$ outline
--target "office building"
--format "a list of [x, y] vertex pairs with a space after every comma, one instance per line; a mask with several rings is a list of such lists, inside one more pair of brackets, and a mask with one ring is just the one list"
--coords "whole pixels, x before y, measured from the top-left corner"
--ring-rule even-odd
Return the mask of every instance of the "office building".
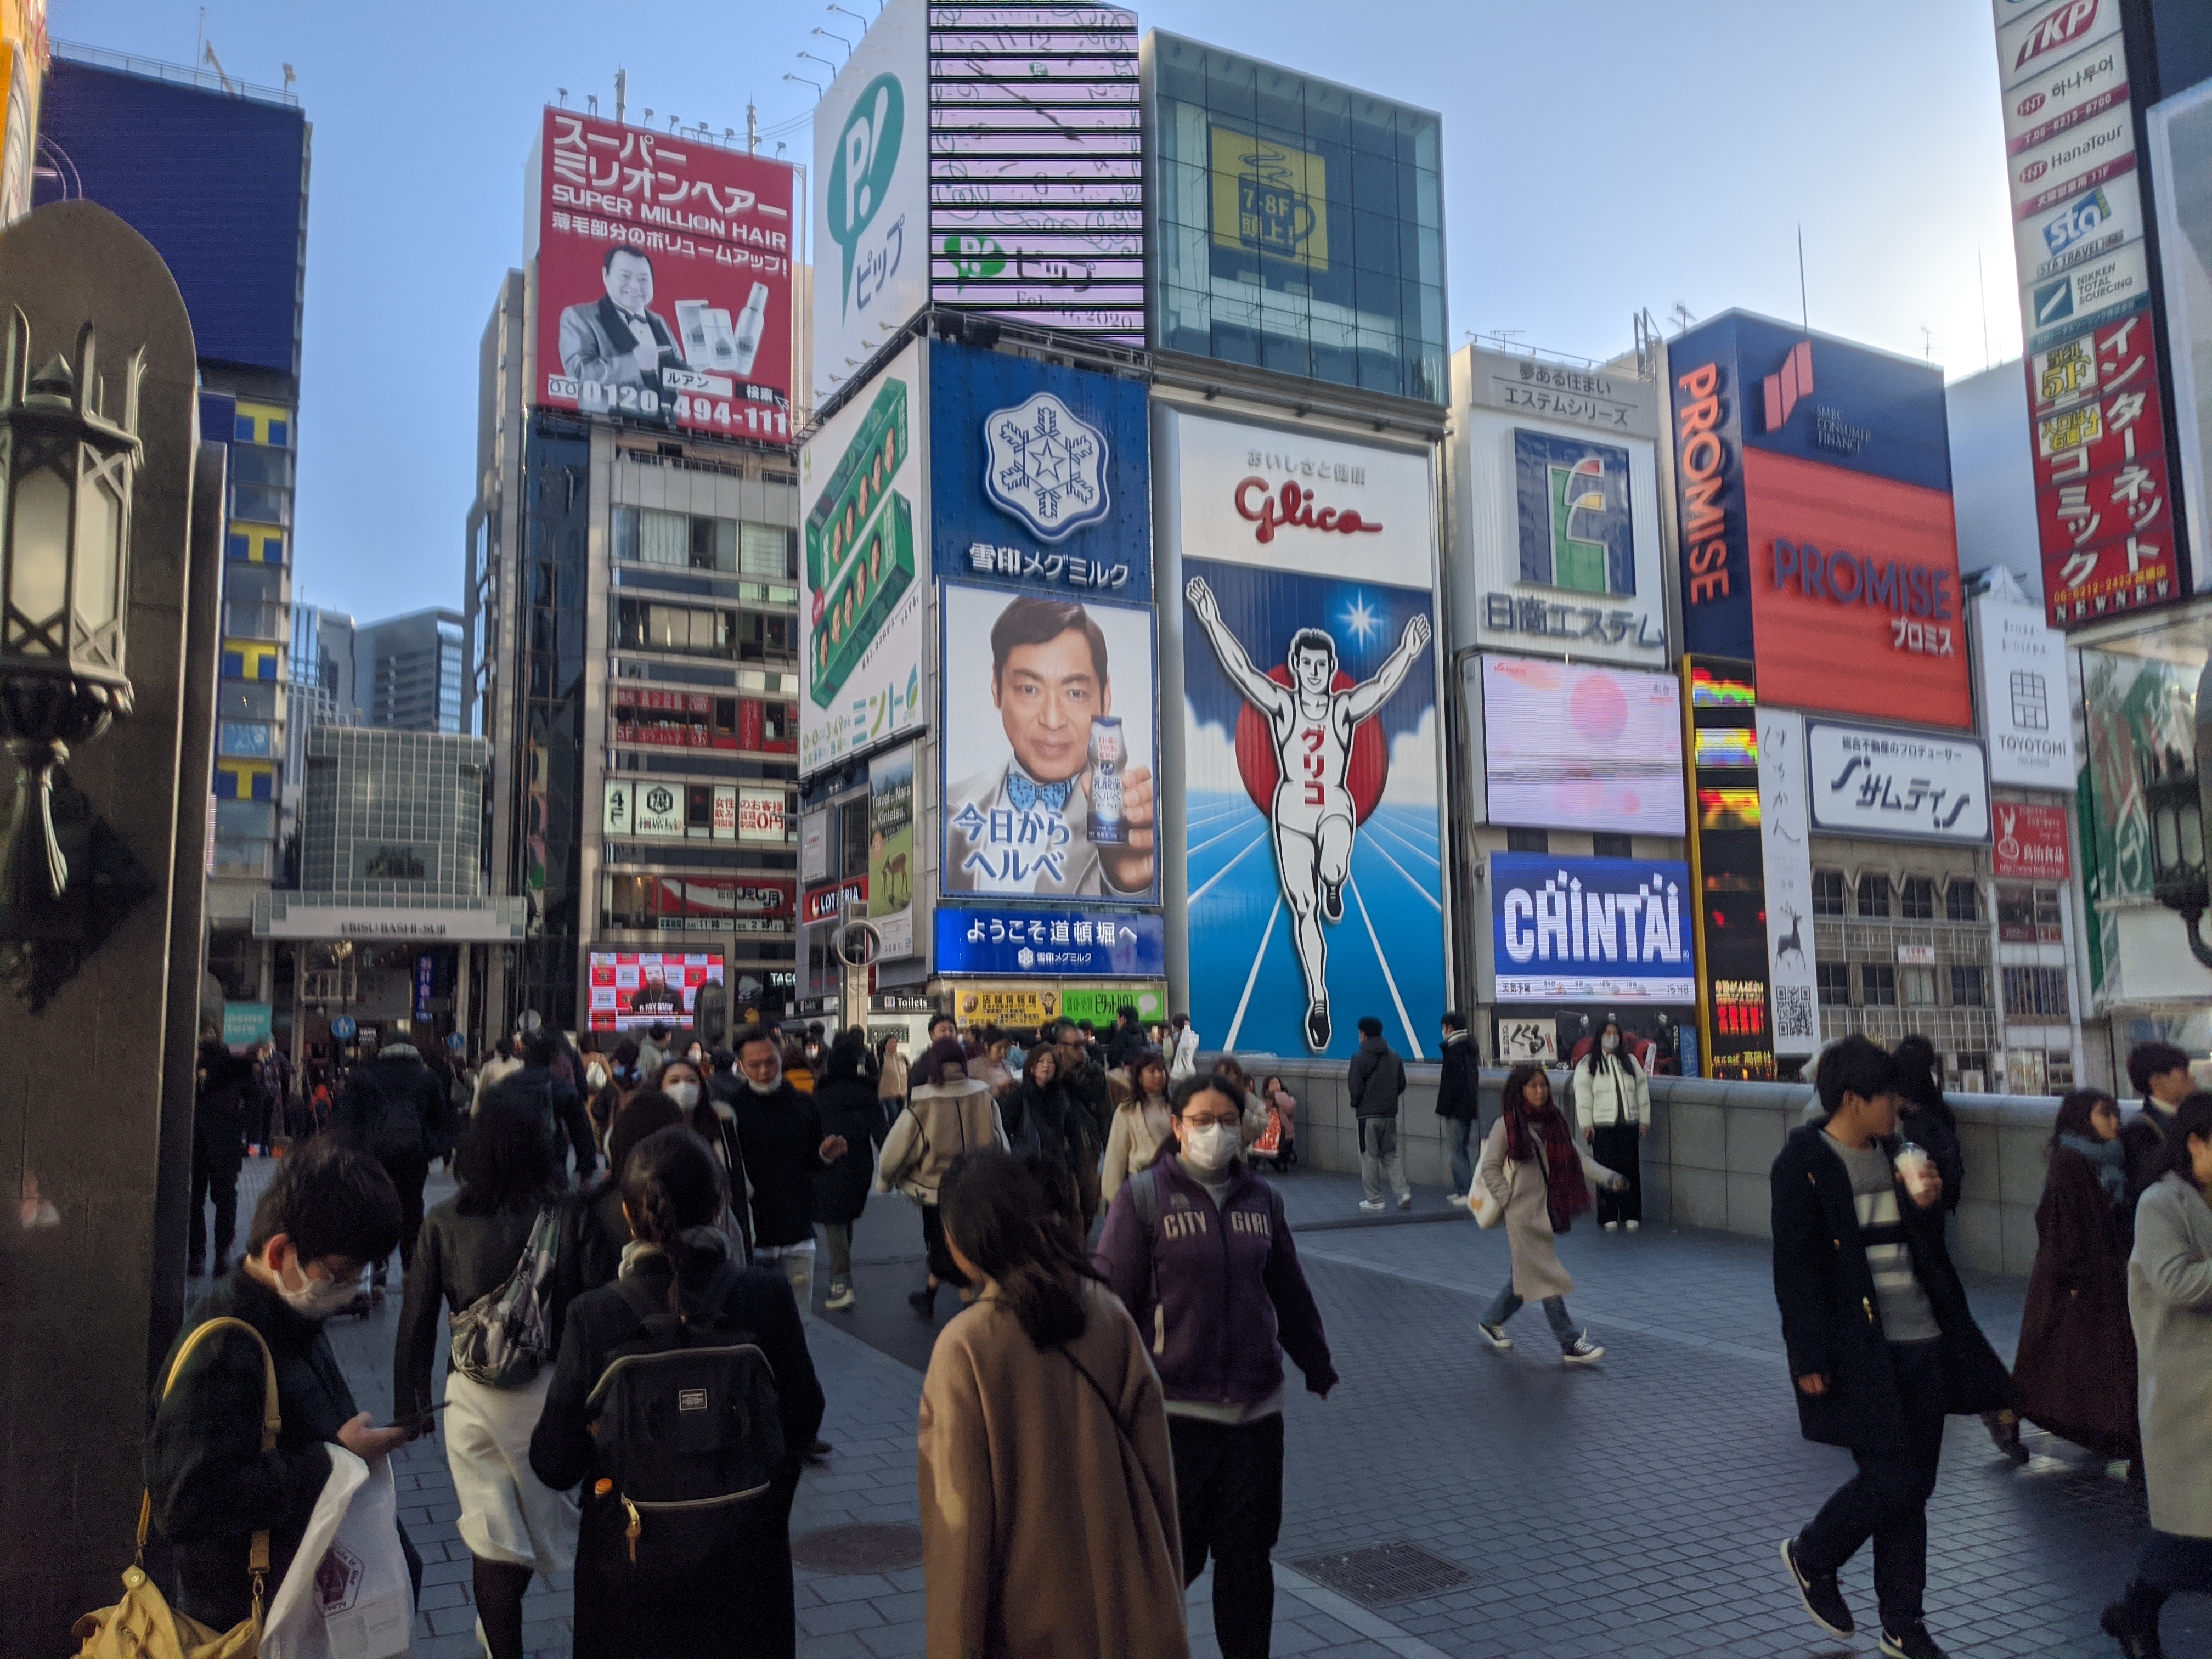
[[459, 733], [465, 730], [467, 672], [463, 615], [449, 609], [433, 609], [353, 627], [351, 684], [363, 725], [383, 729]]

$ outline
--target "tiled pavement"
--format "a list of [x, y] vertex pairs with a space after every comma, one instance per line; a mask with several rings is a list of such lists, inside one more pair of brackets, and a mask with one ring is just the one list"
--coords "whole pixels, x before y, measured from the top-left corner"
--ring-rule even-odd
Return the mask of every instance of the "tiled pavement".
[[[1328, 1402], [1291, 1391], [1285, 1532], [1279, 1547], [1275, 1652], [1320, 1659], [1692, 1655], [1826, 1656], [1848, 1650], [1809, 1626], [1780, 1576], [1775, 1548], [1849, 1472], [1846, 1455], [1799, 1439], [1775, 1321], [1766, 1254], [1756, 1242], [1655, 1227], [1632, 1237], [1579, 1226], [1560, 1249], [1581, 1284], [1570, 1305], [1609, 1352], [1594, 1371], [1562, 1370], [1537, 1310], [1516, 1318], [1512, 1354], [1489, 1353], [1471, 1327], [1507, 1270], [1504, 1239], [1443, 1212], [1439, 1195], [1424, 1191], [1413, 1217], [1359, 1218], [1353, 1182], [1303, 1171], [1281, 1183], [1344, 1382]], [[1930, 1626], [1956, 1656], [2104, 1656], [2095, 1612], [2123, 1581], [2145, 1520], [2130, 1489], [2076, 1450], [2032, 1432], [2034, 1462], [2020, 1470], [1994, 1454], [1977, 1423], [1954, 1419], [1931, 1519]], [[913, 1522], [915, 1399], [931, 1332], [901, 1300], [919, 1282], [920, 1232], [904, 1201], [876, 1200], [859, 1230], [858, 1316], [817, 1315], [811, 1331], [837, 1455], [801, 1486], [793, 1532], [853, 1522]], [[408, 1526], [427, 1562], [415, 1652], [434, 1658], [474, 1654], [466, 1561], [441, 1450], [426, 1443], [404, 1451], [397, 1467]], [[906, 1571], [874, 1577], [800, 1574], [799, 1615], [805, 1659], [881, 1659], [921, 1651], [921, 1576]], [[1370, 1611], [1317, 1587], [1285, 1563], [1398, 1538], [1413, 1541], [1466, 1569], [1469, 1581], [1443, 1595]], [[337, 1321], [332, 1335], [365, 1409], [386, 1411], [392, 1309], [366, 1322]], [[566, 1583], [532, 1586], [527, 1632], [533, 1654], [567, 1655]], [[2021, 1285], [1992, 1279], [1970, 1285], [1986, 1330], [2007, 1354], [2016, 1337]], [[2167, 1609], [2166, 1646], [2174, 1656], [2212, 1655], [2212, 1602], [2185, 1597]], [[1863, 1626], [1873, 1621], [1865, 1553], [1844, 1577]], [[1192, 1592], [1196, 1650], [1210, 1656], [1209, 1577]]]

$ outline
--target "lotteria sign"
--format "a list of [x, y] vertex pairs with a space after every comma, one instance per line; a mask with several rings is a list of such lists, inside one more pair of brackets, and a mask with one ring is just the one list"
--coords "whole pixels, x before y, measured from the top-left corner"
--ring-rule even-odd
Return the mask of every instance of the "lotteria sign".
[[1500, 1003], [1579, 1001], [1688, 1005], [1696, 1001], [1694, 950], [1685, 924], [1693, 912], [1688, 866], [1680, 861], [1582, 858], [1500, 853], [1490, 856], [1496, 1000]]
[[1670, 353], [1675, 467], [1682, 532], [1684, 641], [1691, 653], [1756, 662], [1762, 695], [1780, 705], [1967, 728], [1973, 723], [1969, 669], [1961, 621], [1942, 375], [1922, 364], [1734, 312], [1674, 342]]

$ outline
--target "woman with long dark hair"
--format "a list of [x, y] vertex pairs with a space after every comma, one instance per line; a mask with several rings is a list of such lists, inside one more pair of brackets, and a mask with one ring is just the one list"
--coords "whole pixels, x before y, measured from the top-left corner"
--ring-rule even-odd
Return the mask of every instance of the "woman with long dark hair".
[[1553, 1238], [1592, 1206], [1590, 1187], [1618, 1188], [1624, 1178], [1581, 1152], [1571, 1127], [1553, 1102], [1548, 1078], [1540, 1065], [1523, 1061], [1510, 1073], [1504, 1092], [1504, 1109], [1486, 1143], [1476, 1176], [1478, 1184], [1503, 1212], [1511, 1261], [1511, 1276], [1479, 1323], [1479, 1331], [1494, 1351], [1505, 1352], [1513, 1346], [1503, 1326], [1528, 1299], [1540, 1299], [1566, 1365], [1594, 1364], [1605, 1352], [1570, 1317], [1564, 1298], [1575, 1285], [1556, 1255]]
[[1133, 1086], [1130, 1097], [1115, 1108], [1107, 1139], [1100, 1188], [1102, 1202], [1109, 1204], [1127, 1179], [1149, 1167], [1175, 1144], [1169, 1063], [1158, 1049], [1145, 1049], [1131, 1058], [1127, 1069]]
[[[531, 1466], [549, 1486], [583, 1490], [581, 1528], [575, 1560], [573, 1649], [577, 1659], [662, 1659], [672, 1654], [789, 1659], [797, 1645], [787, 1520], [800, 1469], [799, 1450], [814, 1441], [824, 1407], [790, 1287], [780, 1271], [737, 1267], [714, 1221], [725, 1204], [721, 1166], [690, 1129], [672, 1126], [647, 1137], [632, 1150], [621, 1181], [621, 1203], [635, 1239], [624, 1250], [619, 1282], [585, 1294], [571, 1304], [556, 1367], [529, 1450]], [[748, 1343], [758, 1348], [772, 1375], [785, 1454], [766, 1491], [728, 1509], [728, 1535], [699, 1562], [675, 1573], [639, 1565], [627, 1501], [602, 1474], [599, 1392], [611, 1360], [653, 1340], [639, 1304], [672, 1314], [689, 1339], [705, 1347]], [[717, 1311], [709, 1311], [708, 1292], [727, 1264], [733, 1268]]]
[[2166, 1131], [2166, 1170], [2138, 1200], [2128, 1279], [2129, 1308], [2138, 1355], [2141, 1423], [2151, 1533], [2141, 1547], [2135, 1577], [2121, 1600], [2105, 1609], [2101, 1625], [2133, 1659], [2160, 1654], [2159, 1612], [2167, 1597], [2179, 1591], [2212, 1592], [2212, 1094], [2198, 1092], [2182, 1101]]
[[1641, 1222], [1640, 1139], [1648, 1133], [1650, 1118], [1649, 1076], [1629, 1051], [1618, 1017], [1607, 1015], [1595, 1040], [1572, 1073], [1573, 1098], [1583, 1137], [1597, 1161], [1625, 1177], [1621, 1188], [1601, 1192], [1596, 1200], [1597, 1218], [1604, 1230], [1637, 1231]]
[[633, 1237], [621, 1208], [622, 1173], [629, 1154], [643, 1139], [665, 1127], [687, 1124], [687, 1115], [660, 1090], [647, 1087], [631, 1094], [608, 1132], [606, 1141], [607, 1167], [598, 1183], [570, 1196], [569, 1204], [573, 1218], [558, 1269], [572, 1297], [614, 1281], [617, 1274], [621, 1255]]
[[2021, 1415], [2045, 1429], [2111, 1460], [2140, 1458], [2135, 1344], [2128, 1314], [2126, 1238], [2122, 1211], [2126, 1192], [2126, 1167], [2118, 1103], [2102, 1090], [2081, 1090], [2062, 1100], [2049, 1147], [2046, 1182], [2036, 1217], [2039, 1238], [2013, 1373], [2024, 1397]]
[[1128, 1312], [1101, 1281], [1078, 1238], [1022, 1159], [1000, 1150], [963, 1153], [945, 1174], [939, 1200], [946, 1242], [963, 1273], [982, 1289], [978, 1301], [947, 1324], [934, 1346], [921, 1401], [919, 1462], [928, 1653], [954, 1655], [1054, 1654], [1055, 1659], [1176, 1658], [1188, 1652], [1173, 1466], [1162, 1388]]
[[1048, 1185], [1054, 1203], [1087, 1239], [1095, 1215], [1095, 1203], [1086, 1205], [1084, 1194], [1097, 1190], [1094, 1177], [1101, 1152], [1090, 1112], [1071, 1097], [1060, 1074], [1058, 1049], [1047, 1043], [1037, 1047], [1029, 1057], [1020, 1081], [1000, 1103], [1001, 1115], [1012, 1150], [1054, 1171]]
[[1956, 1120], [1942, 1088], [1940, 1062], [1934, 1043], [1926, 1036], [1916, 1034], [1903, 1037], [1893, 1051], [1899, 1078], [1900, 1101], [1897, 1133], [1899, 1140], [1917, 1145], [1932, 1158], [1943, 1183], [1941, 1207], [1947, 1214], [1957, 1209], [1964, 1178], [1963, 1152]]
[[[542, 1215], [559, 1230], [562, 1173], [546, 1115], [536, 1102], [493, 1090], [467, 1121], [453, 1157], [460, 1190], [428, 1212], [407, 1272], [394, 1355], [395, 1419], [425, 1412], [434, 1404], [433, 1368], [441, 1313], [458, 1313], [501, 1288], [523, 1261]], [[457, 1526], [472, 1559], [474, 1600], [483, 1644], [493, 1659], [521, 1659], [522, 1602], [533, 1573], [565, 1572], [574, 1562], [579, 1515], [572, 1496], [538, 1480], [529, 1467], [529, 1443], [550, 1386], [567, 1306], [557, 1274], [544, 1286], [549, 1349], [543, 1364], [515, 1386], [495, 1387], [448, 1369], [443, 1423], [448, 1463], [462, 1510]]]

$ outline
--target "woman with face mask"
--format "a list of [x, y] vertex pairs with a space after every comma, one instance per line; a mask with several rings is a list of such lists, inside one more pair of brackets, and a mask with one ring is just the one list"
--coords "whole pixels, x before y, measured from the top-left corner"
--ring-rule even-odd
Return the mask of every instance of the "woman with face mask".
[[1590, 1049], [1573, 1072], [1574, 1100], [1582, 1134], [1596, 1162], [1624, 1176], [1623, 1187], [1600, 1190], [1596, 1199], [1597, 1217], [1605, 1231], [1638, 1231], [1641, 1223], [1640, 1139], [1650, 1132], [1650, 1113], [1649, 1077], [1630, 1051], [1618, 1017], [1608, 1015]]
[[726, 1194], [731, 1194], [726, 1213], [718, 1220], [736, 1255], [749, 1264], [753, 1257], [753, 1238], [749, 1206], [744, 1195], [748, 1192], [745, 1162], [734, 1111], [729, 1103], [708, 1095], [701, 1071], [686, 1060], [670, 1060], [659, 1069], [654, 1085], [677, 1105], [693, 1129], [715, 1153], [724, 1172]]
[[1573, 1323], [1564, 1300], [1575, 1284], [1555, 1254], [1554, 1235], [1568, 1229], [1574, 1216], [1593, 1207], [1589, 1188], [1618, 1188], [1624, 1178], [1579, 1151], [1571, 1126], [1553, 1102], [1548, 1078], [1540, 1065], [1525, 1061], [1510, 1071], [1504, 1091], [1504, 1111], [1487, 1139], [1475, 1174], [1477, 1188], [1502, 1209], [1511, 1259], [1511, 1277], [1479, 1323], [1480, 1333], [1494, 1351], [1506, 1352], [1514, 1346], [1503, 1326], [1530, 1298], [1539, 1299], [1568, 1366], [1594, 1364], [1605, 1352]]
[[1217, 1076], [1188, 1078], [1176, 1086], [1170, 1103], [1173, 1148], [1122, 1186], [1110, 1206], [1097, 1259], [1142, 1334], [1163, 1387], [1175, 1468], [1182, 1571], [1187, 1586], [1214, 1559], [1214, 1628], [1224, 1655], [1266, 1654], [1272, 1622], [1273, 1584], [1270, 1558], [1281, 1516], [1285, 1351], [1303, 1373], [1308, 1392], [1325, 1397], [1337, 1379], [1320, 1316], [1298, 1262], [1280, 1197], [1242, 1156], [1243, 1103], [1233, 1083]]
[[[1169, 1097], [1169, 1063], [1158, 1049], [1145, 1049], [1130, 1059], [1129, 1070], [1134, 1088], [1132, 1097], [1115, 1109], [1109, 1132], [1101, 1182], [1102, 1200], [1109, 1205], [1121, 1187], [1133, 1175], [1151, 1166], [1174, 1142], [1172, 1104]], [[1243, 1103], [1239, 1091], [1240, 1132]]]

